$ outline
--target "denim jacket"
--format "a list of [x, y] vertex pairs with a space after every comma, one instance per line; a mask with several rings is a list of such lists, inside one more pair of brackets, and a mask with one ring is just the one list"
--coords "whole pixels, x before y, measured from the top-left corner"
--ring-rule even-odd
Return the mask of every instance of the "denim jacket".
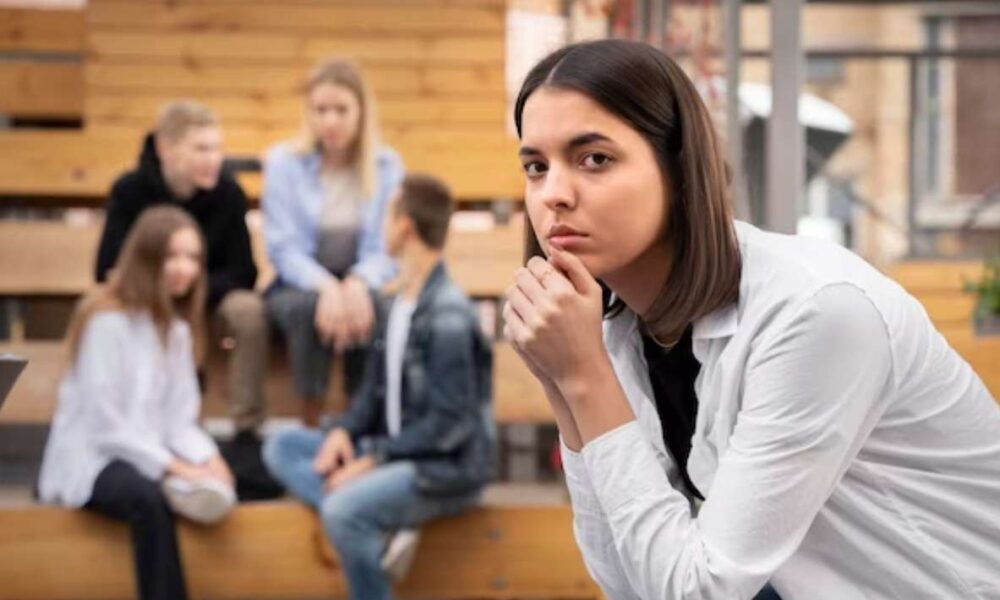
[[420, 294], [413, 314], [403, 360], [402, 393], [402, 428], [396, 437], [388, 436], [385, 415], [386, 393], [386, 333], [391, 298], [376, 298], [376, 326], [363, 380], [347, 411], [332, 422], [331, 427], [343, 427], [350, 433], [361, 453], [372, 454], [379, 462], [403, 459], [416, 461], [418, 472], [418, 487], [427, 494], [455, 494], [476, 490], [496, 476], [496, 430], [491, 409], [492, 387], [492, 347], [482, 333], [477, 315], [471, 302], [452, 282], [443, 263], [439, 263], [431, 273]]
[[[319, 234], [319, 223], [324, 197], [321, 181], [321, 158], [317, 152], [303, 154], [296, 152], [286, 144], [279, 144], [268, 152], [264, 167], [264, 185], [261, 201], [265, 222], [264, 229], [268, 255], [277, 272], [281, 284], [305, 290], [313, 290], [330, 275], [315, 259]], [[379, 150], [376, 160], [376, 189], [365, 205], [358, 245], [358, 261], [351, 269], [351, 273], [362, 277], [372, 289], [379, 288], [394, 276], [396, 266], [386, 253], [382, 225], [390, 198], [406, 174], [401, 158], [390, 148], [384, 147]]]

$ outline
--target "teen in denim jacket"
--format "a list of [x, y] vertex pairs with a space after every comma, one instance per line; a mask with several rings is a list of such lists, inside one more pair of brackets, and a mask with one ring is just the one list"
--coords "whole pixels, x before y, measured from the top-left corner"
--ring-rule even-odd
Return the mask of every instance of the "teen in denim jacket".
[[416, 537], [410, 532], [395, 536], [385, 552], [384, 533], [417, 526], [427, 520], [459, 512], [475, 503], [483, 486], [495, 475], [495, 433], [490, 404], [492, 384], [492, 350], [482, 331], [472, 303], [451, 281], [441, 258], [452, 203], [446, 187], [426, 176], [410, 176], [404, 181], [399, 199], [393, 204], [386, 227], [389, 252], [401, 262], [400, 291], [393, 299], [375, 300], [377, 318], [374, 337], [363, 380], [347, 412], [335, 420], [327, 430], [300, 428], [278, 433], [265, 443], [264, 462], [289, 491], [320, 511], [324, 529], [342, 561], [352, 598], [375, 600], [392, 597], [387, 570], [402, 555], [412, 555]]

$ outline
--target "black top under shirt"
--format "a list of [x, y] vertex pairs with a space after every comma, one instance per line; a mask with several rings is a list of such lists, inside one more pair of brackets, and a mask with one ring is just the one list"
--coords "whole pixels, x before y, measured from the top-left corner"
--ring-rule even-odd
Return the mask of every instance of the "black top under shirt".
[[669, 349], [662, 347], [647, 333], [642, 334], [643, 347], [656, 407], [661, 424], [664, 442], [678, 467], [687, 489], [700, 499], [705, 499], [690, 479], [687, 469], [687, 463], [692, 444], [698, 406], [694, 385], [701, 366], [693, 354], [692, 343], [692, 328], [688, 327], [676, 345]]

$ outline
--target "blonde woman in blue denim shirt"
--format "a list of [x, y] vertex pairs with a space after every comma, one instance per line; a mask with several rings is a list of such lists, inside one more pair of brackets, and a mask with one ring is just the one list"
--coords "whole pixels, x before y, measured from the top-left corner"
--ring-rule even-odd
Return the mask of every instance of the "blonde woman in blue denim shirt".
[[305, 120], [302, 137], [269, 150], [265, 163], [262, 200], [268, 255], [279, 276], [267, 295], [269, 314], [288, 342], [295, 391], [303, 400], [306, 423], [316, 424], [327, 388], [330, 361], [334, 353], [345, 355], [348, 393], [363, 369], [363, 347], [370, 335], [374, 314], [369, 290], [382, 286], [394, 275], [395, 266], [386, 253], [381, 227], [389, 200], [405, 173], [402, 161], [392, 149], [379, 145], [374, 102], [358, 68], [347, 60], [333, 59], [316, 66], [304, 86]]

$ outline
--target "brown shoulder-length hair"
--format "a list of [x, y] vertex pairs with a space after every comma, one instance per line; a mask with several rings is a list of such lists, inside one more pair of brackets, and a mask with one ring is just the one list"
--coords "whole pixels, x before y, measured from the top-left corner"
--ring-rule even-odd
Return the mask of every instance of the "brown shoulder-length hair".
[[321, 84], [331, 84], [345, 88], [353, 93], [359, 102], [360, 110], [358, 136], [351, 151], [351, 161], [359, 176], [366, 197], [371, 197], [375, 192], [377, 154], [380, 142], [376, 105], [374, 98], [359, 66], [352, 60], [342, 57], [331, 57], [317, 64], [309, 73], [301, 89], [305, 104], [303, 108], [303, 127], [299, 137], [292, 145], [299, 153], [311, 153], [317, 150], [319, 143], [309, 124], [308, 111], [312, 109], [308, 105], [309, 95]]
[[195, 221], [180, 208], [169, 206], [159, 206], [145, 210], [133, 226], [126, 239], [122, 250], [107, 283], [92, 290], [79, 302], [68, 329], [67, 342], [71, 365], [76, 361], [82, 333], [91, 317], [99, 312], [109, 310], [124, 310], [150, 313], [165, 347], [171, 322], [178, 317], [188, 322], [192, 332], [195, 359], [200, 365], [204, 352], [204, 310], [206, 291], [204, 244], [202, 239], [202, 267], [198, 277], [187, 294], [179, 298], [172, 298], [164, 283], [163, 271], [169, 248], [170, 239], [175, 232], [185, 229], [192, 229], [201, 237], [201, 233]]
[[[662, 340], [677, 339], [689, 324], [738, 298], [741, 272], [741, 259], [732, 215], [728, 174], [720, 143], [709, 114], [690, 79], [676, 63], [660, 51], [645, 44], [620, 40], [602, 40], [567, 46], [547, 56], [530, 71], [515, 103], [514, 118], [519, 137], [522, 131], [522, 115], [526, 101], [541, 86], [582, 92], [637, 131], [651, 145], [670, 192], [664, 197], [669, 213], [664, 234], [671, 250], [672, 264], [663, 266], [670, 275], [642, 319], [648, 329]], [[526, 227], [526, 255], [531, 256], [544, 254], [531, 226]], [[617, 313], [624, 304], [617, 302], [608, 309]]]

